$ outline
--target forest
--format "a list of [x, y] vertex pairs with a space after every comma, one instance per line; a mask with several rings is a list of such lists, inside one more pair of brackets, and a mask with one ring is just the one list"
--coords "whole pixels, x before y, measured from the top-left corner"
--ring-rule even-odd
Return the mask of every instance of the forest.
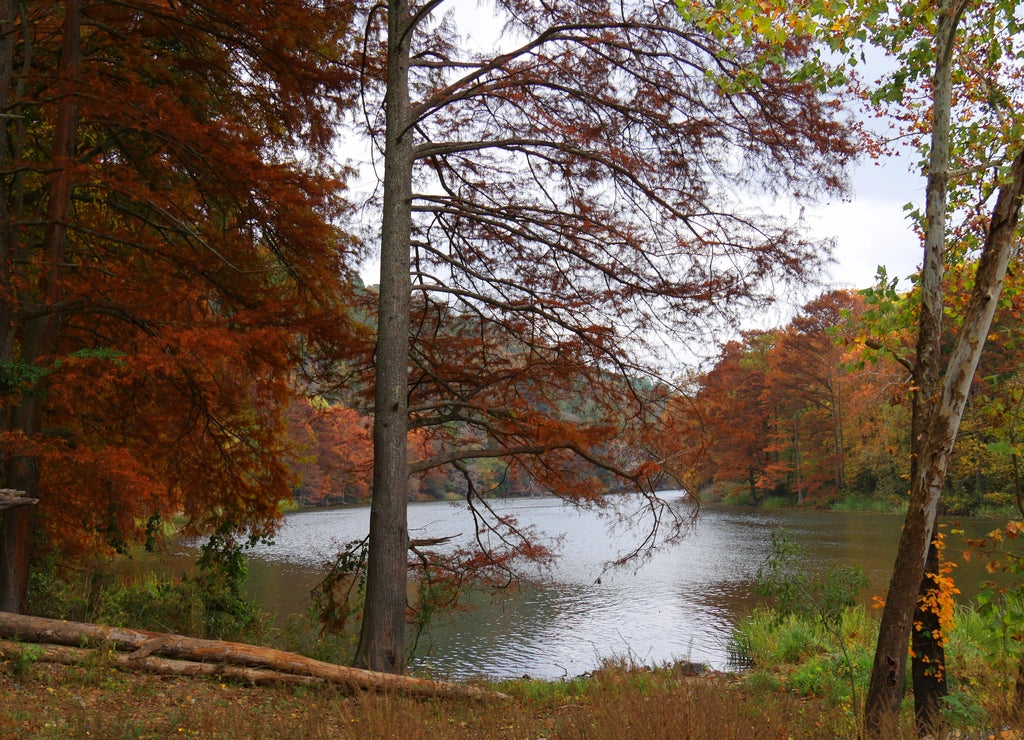
[[[704, 502], [724, 501], [730, 504], [895, 510], [905, 507], [909, 490], [910, 375], [905, 360], [912, 353], [914, 290], [898, 294], [884, 270], [878, 285], [858, 291], [832, 290], [806, 303], [786, 325], [770, 330], [744, 331], [722, 346], [703, 372], [694, 371], [674, 385], [663, 384], [658, 423], [663, 424], [664, 440], [651, 450], [639, 446], [621, 452], [634, 456], [656, 453], [665, 462], [659, 487], [683, 487]], [[1024, 388], [1021, 377], [1021, 296], [1009, 289], [989, 335], [989, 346], [976, 373], [942, 497], [942, 512], [951, 515], [988, 515], [1013, 511], [1021, 497], [1020, 463]], [[288, 433], [293, 445], [288, 464], [294, 475], [293, 498], [301, 507], [369, 502], [372, 461], [372, 418], [357, 411], [359, 399], [301, 398], [288, 408]], [[526, 473], [499, 458], [472, 462], [473, 479], [485, 496], [526, 496], [540, 493]], [[458, 472], [435, 468], [409, 478], [409, 499], [449, 499], [465, 497], [468, 488]], [[570, 386], [558, 404], [562, 416], [588, 421], [587, 385]], [[413, 431], [409, 446], [425, 455], [431, 441]], [[965, 267], [950, 271], [949, 280], [966, 280]]]
[[[878, 285], [862, 291], [830, 291], [807, 303], [787, 325], [771, 331], [750, 331], [724, 345], [708, 370], [688, 380], [688, 394], [668, 397], [665, 420], [682, 445], [680, 478], [704, 500], [753, 505], [811, 506], [884, 510], [905, 506], [910, 484], [909, 446], [911, 374], [906, 366], [914, 328], [907, 323], [914, 309], [915, 291], [898, 295], [884, 272]], [[1014, 511], [1021, 501], [1020, 459], [1021, 406], [1020, 297], [1010, 290], [988, 336], [989, 344], [976, 373], [942, 495], [942, 512], [952, 515], [980, 515]], [[969, 267], [950, 271], [949, 280], [969, 281]]]
[[[880, 506], [907, 510], [865, 709], [870, 734], [900, 705], [906, 651], [921, 593], [934, 593], [937, 513], [977, 513], [1021, 506], [1018, 254], [1024, 166], [1019, 12], [1010, 0], [800, 0], [679, 0], [674, 3], [495, 0], [487, 42], [442, 1], [165, 0], [0, 2], [0, 487], [18, 496], [0, 501], [0, 609], [22, 611], [31, 569], [47, 559], [109, 558], [167, 536], [203, 536], [230, 564], [244, 545], [272, 536], [288, 506], [371, 502], [357, 666], [403, 672], [410, 568], [514, 580], [517, 562], [549, 557], [514, 520], [497, 516], [487, 503], [491, 496], [551, 494], [586, 507], [627, 492], [645, 503], [653, 546], [683, 536], [696, 513], [667, 508], [657, 492], [681, 486], [705, 499], [757, 505]], [[911, 290], [900, 293], [884, 272], [864, 292], [824, 292], [777, 329], [749, 331], [747, 320], [792, 295], [815, 295], [831, 242], [810, 234], [801, 208], [849, 194], [848, 169], [860, 158], [885, 156], [898, 146], [915, 152], [926, 200], [906, 213], [924, 254]], [[444, 562], [411, 548], [405, 509], [411, 497], [458, 497], [474, 512], [481, 548]], [[926, 720], [943, 690], [940, 670], [913, 677]], [[942, 665], [941, 629], [916, 629], [915, 654]], [[862, 71], [876, 54], [886, 60], [877, 79]], [[673, 358], [710, 356], [706, 365], [688, 369]], [[379, 275], [368, 288], [360, 274], [371, 264]]]

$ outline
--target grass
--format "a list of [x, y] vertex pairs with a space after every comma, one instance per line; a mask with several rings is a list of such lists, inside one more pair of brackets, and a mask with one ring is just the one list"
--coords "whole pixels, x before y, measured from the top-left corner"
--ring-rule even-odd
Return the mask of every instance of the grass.
[[[742, 680], [752, 690], [793, 694], [842, 711], [852, 724], [860, 714], [872, 663], [878, 624], [862, 606], [846, 609], [835, 632], [827, 631], [819, 619], [791, 615], [781, 617], [768, 608], [759, 608], [735, 629], [729, 650], [751, 667]], [[955, 625], [946, 648], [949, 692], [943, 712], [944, 727], [938, 729], [943, 737], [1024, 737], [1024, 708], [1016, 703], [1014, 694], [1018, 660], [993, 642], [991, 620], [970, 607], [957, 607]], [[913, 736], [912, 704], [909, 666], [906, 673], [907, 691], [900, 723], [906, 737]], [[978, 728], [998, 728], [999, 733], [980, 732]]]
[[[509, 695], [510, 699], [485, 702], [457, 699], [416, 699], [400, 695], [349, 692], [330, 687], [253, 687], [223, 680], [164, 677], [115, 670], [101, 649], [80, 665], [57, 666], [40, 662], [32, 651], [0, 665], [0, 737], [37, 738], [153, 738], [176, 737], [229, 738], [442, 738], [612, 740], [631, 738], [855, 738], [872, 655], [876, 624], [865, 608], [847, 609], [833, 632], [812, 617], [786, 616], [761, 608], [737, 627], [732, 650], [748, 659], [752, 667], [744, 673], [692, 675], [688, 663], [651, 669], [613, 661], [591, 675], [560, 681], [474, 682]], [[1024, 712], [1013, 703], [1015, 660], [992, 648], [989, 621], [973, 609], [961, 609], [948, 649], [951, 695], [939, 737], [1024, 737]], [[894, 738], [915, 736], [909, 699]], [[845, 651], [839, 649], [836, 633], [842, 636]]]
[[761, 508], [768, 509], [786, 509], [796, 507], [796, 497], [785, 495], [783, 496], [770, 496], [765, 498], [761, 503]]
[[[579, 738], [854, 738], [872, 660], [877, 624], [863, 607], [845, 609], [829, 629], [815, 611], [785, 616], [762, 607], [736, 627], [730, 648], [735, 665], [750, 666], [744, 673], [691, 676], [683, 664], [650, 669], [613, 661], [591, 675], [564, 681], [479, 682], [511, 696], [509, 701], [423, 700], [396, 695], [347, 693], [331, 688], [250, 687], [216, 680], [158, 677], [115, 670], [101, 650], [81, 664], [67, 667], [39, 663], [39, 650], [30, 646], [0, 666], [0, 738], [155, 737], [252, 738]], [[343, 661], [348, 649], [344, 636], [319, 638], [309, 624], [297, 623], [286, 629], [268, 629], [259, 613], [235, 601], [230, 582], [143, 578], [112, 584], [93, 574], [75, 583], [43, 573], [36, 580], [36, 593], [45, 595], [56, 616], [86, 619], [107, 616], [132, 626], [202, 632], [238, 630], [243, 641], [267, 641], [326, 660]], [[947, 651], [950, 692], [939, 737], [1024, 738], [1024, 709], [1014, 699], [1018, 647], [995, 639], [994, 616], [959, 606]], [[892, 737], [915, 737], [910, 699]]]
[[902, 513], [906, 511], [906, 502], [889, 498], [881, 498], [870, 496], [847, 495], [831, 503], [829, 507], [832, 511], [848, 512]]
[[134, 738], [191, 737], [214, 738], [399, 738], [403, 740], [479, 738], [593, 740], [628, 738], [702, 738], [729, 739], [848, 737], [853, 729], [848, 717], [834, 708], [769, 688], [763, 689], [728, 675], [690, 676], [668, 667], [651, 671], [613, 663], [587, 677], [565, 682], [514, 681], [494, 685], [511, 697], [508, 701], [425, 700], [385, 694], [351, 694], [330, 688], [251, 687], [218, 681], [185, 679], [38, 664], [22, 675], [0, 674], [0, 737], [39, 738]]

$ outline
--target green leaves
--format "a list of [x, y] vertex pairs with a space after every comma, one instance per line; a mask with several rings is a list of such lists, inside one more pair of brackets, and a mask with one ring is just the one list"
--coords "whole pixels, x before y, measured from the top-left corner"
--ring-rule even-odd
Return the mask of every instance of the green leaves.
[[16, 361], [0, 363], [0, 395], [10, 395], [24, 392], [35, 385], [50, 371], [33, 363], [20, 362]]
[[777, 601], [777, 610], [781, 615], [796, 614], [803, 616], [817, 616], [828, 626], [835, 625], [841, 618], [843, 610], [855, 605], [858, 592], [869, 584], [863, 570], [844, 564], [836, 564], [823, 574], [813, 574], [808, 571], [803, 560], [803, 552], [800, 544], [790, 541], [783, 529], [772, 533], [772, 551], [757, 573], [757, 594], [774, 597]]

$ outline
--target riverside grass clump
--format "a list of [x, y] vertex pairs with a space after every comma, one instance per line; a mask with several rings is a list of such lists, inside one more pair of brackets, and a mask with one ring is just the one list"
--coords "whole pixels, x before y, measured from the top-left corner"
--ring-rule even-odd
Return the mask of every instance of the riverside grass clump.
[[[728, 647], [735, 663], [748, 666], [741, 679], [752, 691], [775, 691], [809, 699], [840, 710], [853, 722], [859, 717], [871, 670], [878, 627], [876, 618], [862, 605], [844, 609], [836, 627], [828, 628], [812, 614], [784, 613], [762, 605], [736, 626]], [[1014, 646], [1001, 646], [995, 638], [991, 617], [970, 605], [957, 606], [946, 652], [949, 693], [943, 708], [944, 732], [951, 737], [993, 737], [977, 732], [1002, 731], [1001, 737], [1021, 737], [1024, 732], [1024, 706], [1018, 703], [1015, 691], [1019, 659]], [[909, 665], [906, 673], [907, 693], [899, 724], [905, 737], [915, 736]], [[842, 639], [842, 650], [836, 639]]]
[[194, 573], [171, 576], [148, 572], [135, 574], [120, 573], [99, 563], [89, 567], [63, 565], [56, 555], [36, 565], [31, 572], [28, 591], [28, 613], [73, 621], [90, 622], [206, 638], [259, 643], [266, 639], [272, 619], [243, 590], [248, 574], [243, 548], [218, 532], [203, 545]]
[[[858, 594], [868, 585], [862, 571], [838, 564], [822, 574], [809, 572], [800, 548], [780, 530], [772, 535], [772, 550], [757, 574], [757, 592], [772, 599], [772, 607], [760, 606], [735, 628], [728, 647], [733, 664], [749, 668], [746, 679], [750, 685], [767, 690], [780, 690], [822, 701], [847, 713], [852, 719], [859, 717], [870, 677], [879, 625], [857, 601]], [[949, 690], [941, 716], [948, 732], [973, 734], [984, 728], [1011, 728], [1014, 733], [1024, 729], [1024, 650], [1020, 636], [1024, 634], [1024, 601], [1018, 588], [992, 588], [981, 592], [974, 605], [954, 605], [951, 597], [944, 632], [947, 640], [945, 666]], [[913, 704], [910, 692], [910, 665], [904, 674], [907, 683], [900, 726], [913, 736]]]
[[671, 739], [762, 740], [785, 738], [844, 738], [854, 736], [856, 729], [843, 712], [818, 701], [796, 697], [784, 691], [762, 690], [727, 674], [694, 675], [670, 666], [653, 669], [613, 662], [587, 676], [565, 681], [534, 681], [473, 682], [506, 693], [506, 700], [422, 699], [378, 693], [352, 693], [326, 687], [251, 687], [221, 680], [172, 678], [116, 671], [109, 667], [54, 666], [37, 662], [16, 676], [0, 670], [0, 737], [38, 738], [137, 737], [398, 739], [405, 740], [511, 740], [543, 738], [565, 740]]
[[[815, 616], [808, 613], [781, 613], [774, 609], [762, 606], [738, 624], [733, 632], [728, 649], [735, 664], [750, 666], [743, 675], [745, 680], [759, 686], [778, 687], [800, 696], [814, 696], [854, 714], [854, 688], [858, 698], [864, 695], [872, 662], [877, 625], [861, 606], [843, 609], [836, 624], [828, 628]], [[842, 646], [836, 641], [840, 638], [845, 642]]]

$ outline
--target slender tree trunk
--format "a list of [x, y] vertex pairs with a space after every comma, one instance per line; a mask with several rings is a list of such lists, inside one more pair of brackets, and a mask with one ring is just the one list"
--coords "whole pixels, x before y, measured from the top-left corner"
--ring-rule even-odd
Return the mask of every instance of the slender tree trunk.
[[843, 415], [841, 393], [839, 379], [835, 377], [832, 398], [832, 413], [833, 421], [835, 465], [836, 485], [839, 492], [845, 490], [845, 445], [843, 435]]
[[802, 466], [800, 438], [799, 414], [794, 414], [794, 433], [795, 455], [795, 471], [796, 481], [797, 501], [798, 505], [802, 505], [804, 498], [801, 466]]
[[384, 189], [378, 333], [375, 358], [376, 370], [374, 436], [374, 468], [369, 540], [365, 610], [355, 660], [357, 666], [373, 670], [397, 673], [404, 671], [404, 656], [408, 531], [406, 510], [408, 482], [407, 447], [408, 412], [407, 408], [410, 292], [411, 184], [413, 158], [412, 131], [409, 119], [409, 35], [412, 29], [408, 0], [389, 0]]
[[[865, 727], [872, 736], [883, 736], [899, 708], [903, 693], [903, 679], [912, 623], [932, 541], [941, 491], [970, 387], [998, 301], [1020, 216], [1021, 195], [1024, 190], [1024, 154], [1022, 150], [1014, 160], [1009, 181], [1001, 186], [976, 274], [974, 287], [956, 343], [948, 362], [940, 395], [931, 397], [934, 407], [921, 431], [922, 439], [914, 442], [914, 449], [919, 451], [908, 510], [881, 620], [878, 642], [865, 707]], [[929, 714], [921, 718], [920, 730], [926, 731], [935, 717]]]
[[937, 527], [933, 525], [923, 577], [919, 588], [918, 603], [913, 620], [914, 625], [911, 633], [912, 679], [915, 707], [915, 719], [920, 734], [930, 734], [938, 719], [942, 700], [948, 693], [945, 665], [945, 657], [939, 613], [926, 605], [937, 603], [934, 599], [939, 587], [936, 576], [939, 572], [939, 550], [936, 544]]
[[933, 125], [926, 195], [926, 226], [923, 264], [921, 274], [921, 303], [913, 381], [914, 385], [911, 430], [911, 499], [883, 612], [872, 672], [865, 703], [866, 727], [871, 735], [882, 735], [885, 724], [898, 714], [904, 691], [905, 670], [912, 617], [925, 567], [925, 556], [932, 527], [926, 512], [925, 490], [921, 484], [920, 472], [923, 466], [928, 412], [937, 402], [942, 325], [944, 261], [948, 180], [950, 114], [952, 89], [951, 56], [955, 26], [948, 28], [949, 3], [944, 3], [939, 12], [935, 71], [933, 75]]
[[[922, 302], [915, 370], [911, 432], [911, 481], [916, 485], [926, 461], [927, 429], [940, 392], [942, 319], [944, 298], [942, 285], [946, 236], [946, 214], [949, 160], [949, 134], [952, 87], [952, 66], [951, 57], [956, 27], [947, 25], [953, 19], [944, 13], [947, 24], [940, 21], [938, 42], [946, 47], [938, 49], [935, 75], [932, 149], [927, 189], [927, 227], [925, 251], [925, 268], [922, 272]], [[938, 629], [938, 614], [924, 612], [921, 605], [935, 585], [927, 564], [937, 561], [937, 551], [933, 543], [936, 531], [933, 513], [931, 523], [923, 524], [927, 539], [925, 561], [922, 565], [915, 606], [911, 620], [912, 683], [915, 700], [915, 719], [919, 729], [932, 725], [939, 707], [939, 698], [947, 693], [944, 678], [945, 653], [941, 641], [932, 638], [932, 628]], [[920, 532], [916, 525], [912, 530], [916, 536]], [[902, 699], [902, 676], [899, 693]], [[912, 491], [912, 496], [925, 494]], [[921, 629], [912, 628], [916, 622]]]

